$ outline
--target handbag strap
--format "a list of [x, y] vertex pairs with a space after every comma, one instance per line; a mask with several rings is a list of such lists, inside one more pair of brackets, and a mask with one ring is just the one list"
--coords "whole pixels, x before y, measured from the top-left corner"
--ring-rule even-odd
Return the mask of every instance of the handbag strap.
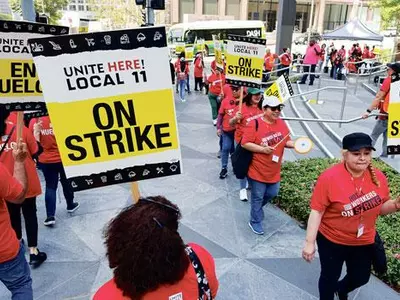
[[4, 151], [6, 146], [10, 139], [15, 129], [15, 126], [13, 126], [4, 144], [3, 144], [1, 149], [0, 150], [0, 157]]
[[186, 246], [185, 250], [188, 256], [195, 271], [197, 277], [199, 294], [198, 296], [198, 300], [212, 300], [211, 290], [209, 286], [208, 280], [203, 267], [200, 260], [197, 255], [190, 246]]

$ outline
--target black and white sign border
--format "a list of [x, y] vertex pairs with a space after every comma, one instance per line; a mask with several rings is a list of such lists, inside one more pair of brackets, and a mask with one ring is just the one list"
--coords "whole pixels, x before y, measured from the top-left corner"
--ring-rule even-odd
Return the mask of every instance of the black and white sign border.
[[63, 35], [69, 33], [69, 27], [53, 25], [51, 25], [40, 23], [28, 22], [20, 21], [4, 20], [0, 20], [0, 32], [4, 32], [17, 33], [15, 32], [24, 33], [30, 33], [35, 34], [33, 33], [48, 35]]

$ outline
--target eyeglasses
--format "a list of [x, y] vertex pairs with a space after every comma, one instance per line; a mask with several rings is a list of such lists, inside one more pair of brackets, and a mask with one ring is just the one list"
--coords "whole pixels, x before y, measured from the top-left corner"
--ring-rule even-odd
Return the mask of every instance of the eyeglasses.
[[240, 89], [241, 88], [231, 88], [233, 92], [238, 92]]
[[140, 198], [139, 201], [143, 201], [152, 203], [168, 208], [172, 210], [178, 214], [179, 212], [179, 210], [174, 207], [170, 205], [166, 204], [156, 201], [146, 198]]

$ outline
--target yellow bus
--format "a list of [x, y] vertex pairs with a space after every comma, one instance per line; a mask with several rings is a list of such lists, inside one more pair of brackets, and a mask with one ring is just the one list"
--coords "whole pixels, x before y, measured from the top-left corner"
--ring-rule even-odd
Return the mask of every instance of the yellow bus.
[[176, 55], [183, 51], [188, 47], [193, 47], [195, 54], [198, 50], [197, 41], [204, 41], [205, 44], [204, 49], [206, 56], [214, 55], [213, 35], [217, 39], [223, 41], [227, 40], [228, 34], [262, 38], [266, 38], [266, 32], [265, 27], [262, 21], [229, 20], [230, 21], [199, 21], [188, 23], [179, 23], [170, 27], [167, 38], [168, 40], [168, 45], [171, 55]]

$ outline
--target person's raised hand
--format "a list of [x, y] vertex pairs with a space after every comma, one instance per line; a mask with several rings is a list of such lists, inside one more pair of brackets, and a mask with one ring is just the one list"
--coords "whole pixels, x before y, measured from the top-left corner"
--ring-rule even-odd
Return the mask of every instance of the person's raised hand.
[[365, 111], [362, 115], [363, 120], [364, 119], [367, 119], [369, 117], [370, 113], [366, 112]]
[[269, 154], [273, 153], [274, 149], [274, 148], [269, 146], [265, 146], [263, 149], [263, 153], [265, 154]]
[[13, 156], [16, 162], [24, 162], [27, 157], [28, 153], [27, 151], [27, 147], [26, 143], [23, 142], [23, 139], [21, 139], [14, 144], [13, 145]]

